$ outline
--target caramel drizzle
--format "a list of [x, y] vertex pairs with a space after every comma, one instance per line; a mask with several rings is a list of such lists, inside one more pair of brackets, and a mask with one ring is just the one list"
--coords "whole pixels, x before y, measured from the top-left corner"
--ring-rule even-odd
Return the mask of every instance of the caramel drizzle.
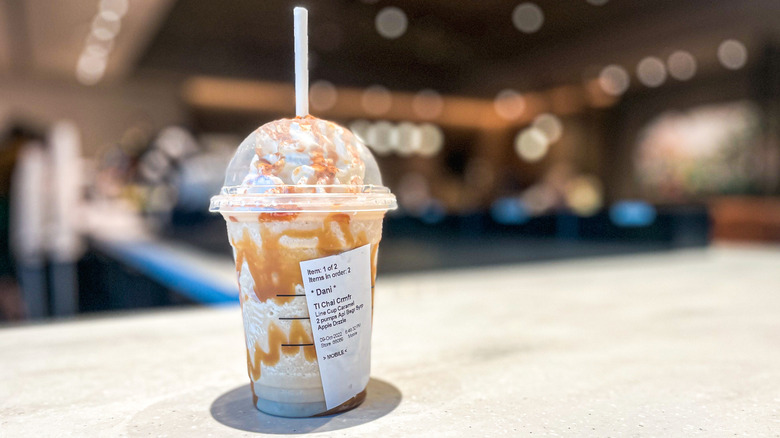
[[377, 262], [378, 244], [375, 244], [371, 249], [371, 256], [370, 260], [371, 272], [371, 304], [371, 320], [373, 324], [373, 322], [374, 296], [375, 286], [377, 271]]
[[[251, 356], [249, 349], [247, 349], [247, 365], [248, 373], [252, 381], [257, 381], [261, 376], [261, 365], [272, 366], [276, 365], [281, 358], [282, 353], [288, 356], [296, 355], [302, 350], [306, 360], [311, 362], [316, 360], [316, 352], [311, 335], [307, 333], [304, 327], [299, 321], [296, 320], [291, 323], [289, 339], [282, 328], [273, 322], [269, 323], [268, 332], [269, 349], [267, 352], [262, 349], [257, 341], [255, 342], [254, 349], [254, 357]], [[286, 344], [311, 344], [309, 345], [288, 345]]]
[[[302, 239], [317, 239], [316, 249], [323, 257], [361, 246], [369, 243], [366, 232], [361, 232], [354, 236], [349, 229], [351, 216], [344, 213], [331, 213], [323, 219], [321, 227], [308, 230], [287, 230], [279, 234], [271, 233], [270, 222], [291, 221], [298, 217], [298, 213], [290, 212], [261, 213], [258, 217], [260, 225], [260, 235], [263, 247], [262, 252], [246, 229], [240, 240], [231, 242], [236, 252], [236, 267], [239, 279], [242, 265], [246, 261], [255, 286], [254, 293], [262, 303], [272, 298], [279, 305], [290, 301], [295, 297], [278, 295], [294, 295], [296, 285], [303, 283], [299, 263], [310, 255], [308, 251], [304, 254], [301, 249], [287, 248], [279, 243], [283, 236]], [[269, 351], [264, 351], [256, 341], [253, 357], [247, 348], [247, 370], [253, 382], [261, 378], [261, 365], [274, 366], [279, 362], [282, 354], [293, 355], [303, 351], [305, 360], [313, 362], [317, 359], [312, 337], [306, 330], [300, 320], [292, 320], [288, 337], [283, 329], [273, 322], [269, 322], [268, 331]], [[371, 247], [371, 290], [373, 303], [378, 244]], [[257, 403], [257, 397], [252, 383], [253, 400]], [[340, 233], [334, 232], [332, 224], [336, 224]]]
[[[254, 382], [251, 378], [250, 381], [250, 386], [252, 394], [253, 400], [253, 404], [256, 406], [258, 402], [259, 399], [257, 395], [256, 394], [254, 386]], [[247, 354], [249, 354], [248, 351], [247, 349]]]
[[[365, 232], [360, 232], [356, 237], [349, 231], [350, 215], [343, 213], [333, 213], [326, 216], [322, 223], [321, 227], [308, 230], [287, 230], [276, 235], [270, 229], [269, 222], [283, 220], [295, 220], [297, 213], [264, 213], [259, 216], [262, 250], [257, 246], [246, 229], [238, 241], [231, 242], [236, 252], [236, 270], [240, 280], [242, 266], [245, 260], [254, 282], [254, 292], [261, 303], [273, 298], [278, 305], [291, 301], [295, 296], [277, 296], [281, 295], [295, 295], [295, 286], [303, 283], [299, 262], [308, 258], [301, 249], [287, 248], [279, 243], [282, 237], [302, 239], [318, 239], [316, 248], [323, 257], [339, 253], [347, 249], [355, 248], [369, 243]], [[331, 224], [336, 223], [341, 233], [334, 233]], [[372, 254], [372, 266], [375, 261], [375, 254]]]
[[[325, 157], [325, 155], [322, 149], [318, 150], [313, 150], [310, 155], [312, 160], [311, 166], [315, 172], [314, 178], [317, 183], [333, 184], [338, 168], [334, 163], [334, 159]], [[337, 156], [337, 155], [333, 149], [329, 147], [328, 155]]]
[[284, 156], [278, 153], [274, 154], [277, 159], [273, 164], [268, 160], [264, 158], [258, 153], [259, 158], [256, 163], [257, 168], [259, 173], [265, 176], [271, 176], [276, 175], [284, 168], [286, 160]]

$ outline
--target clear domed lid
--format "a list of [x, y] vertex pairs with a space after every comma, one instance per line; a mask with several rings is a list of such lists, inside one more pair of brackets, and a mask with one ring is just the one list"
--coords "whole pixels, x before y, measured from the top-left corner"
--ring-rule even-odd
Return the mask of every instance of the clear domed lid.
[[335, 123], [308, 116], [291, 119], [282, 119], [267, 123], [256, 130], [241, 143], [227, 168], [225, 182], [220, 194], [211, 199], [210, 211], [219, 212], [258, 211], [340, 211], [389, 210], [397, 207], [394, 195], [383, 185], [377, 163], [372, 154], [351, 131]]

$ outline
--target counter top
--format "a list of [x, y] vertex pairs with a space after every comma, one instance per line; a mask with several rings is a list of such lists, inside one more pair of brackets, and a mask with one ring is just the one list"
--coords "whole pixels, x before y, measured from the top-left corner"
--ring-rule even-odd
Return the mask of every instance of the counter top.
[[18, 437], [73, 436], [250, 436], [255, 432], [273, 434], [325, 433], [346, 436], [780, 436], [780, 248], [720, 247], [701, 250], [380, 277], [377, 285], [371, 380], [365, 404], [342, 415], [310, 419], [281, 419], [254, 411], [246, 375], [240, 312], [236, 306], [114, 315], [0, 329], [0, 436]]

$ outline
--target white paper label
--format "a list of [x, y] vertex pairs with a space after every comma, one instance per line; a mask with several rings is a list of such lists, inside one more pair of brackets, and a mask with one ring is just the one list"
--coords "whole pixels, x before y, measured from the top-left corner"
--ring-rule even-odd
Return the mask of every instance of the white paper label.
[[371, 304], [371, 280], [370, 245], [366, 245], [337, 255], [300, 262], [304, 286], [327, 408], [333, 409], [356, 395], [367, 386], [370, 374]]

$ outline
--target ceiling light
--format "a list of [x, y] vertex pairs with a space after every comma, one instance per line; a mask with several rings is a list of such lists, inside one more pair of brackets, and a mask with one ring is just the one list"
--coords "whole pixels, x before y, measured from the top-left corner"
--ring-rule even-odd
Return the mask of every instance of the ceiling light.
[[544, 16], [543, 12], [539, 6], [530, 2], [519, 4], [513, 11], [512, 16], [512, 20], [515, 27], [522, 32], [527, 33], [533, 33], [539, 30], [543, 24], [544, 20]]
[[121, 25], [120, 20], [115, 16], [103, 13], [100, 13], [94, 17], [91, 28], [94, 35], [101, 40], [108, 40], [114, 38], [119, 32]]
[[124, 16], [128, 9], [128, 0], [101, 0], [99, 6], [101, 12], [115, 15], [118, 19]]
[[599, 77], [599, 84], [604, 91], [608, 94], [615, 96], [621, 95], [626, 92], [630, 83], [630, 79], [628, 73], [623, 67], [616, 65], [610, 65], [601, 70]]
[[549, 141], [544, 132], [537, 128], [533, 127], [522, 130], [516, 137], [515, 142], [515, 149], [517, 154], [526, 161], [531, 162], [535, 162], [541, 160], [546, 154], [549, 148]]
[[443, 146], [444, 140], [444, 135], [441, 129], [437, 126], [429, 123], [426, 123], [419, 126], [420, 143], [419, 154], [428, 157], [432, 156], [438, 153]]
[[747, 63], [747, 50], [744, 44], [734, 39], [729, 39], [721, 43], [718, 49], [717, 54], [719, 60], [722, 65], [728, 69], [735, 70], [742, 68]]
[[377, 15], [375, 21], [376, 31], [382, 36], [388, 39], [395, 39], [401, 36], [407, 31], [408, 21], [406, 14], [400, 9], [396, 7], [386, 7], [381, 9]]
[[640, 61], [637, 67], [637, 76], [639, 81], [644, 85], [652, 88], [660, 86], [665, 82], [667, 74], [664, 63], [660, 59], [653, 57], [646, 57]]
[[505, 89], [498, 93], [494, 101], [494, 108], [497, 114], [502, 118], [509, 121], [517, 119], [523, 114], [526, 105], [525, 100], [520, 93], [510, 89]]
[[560, 119], [552, 113], [543, 113], [536, 117], [533, 122], [532, 126], [540, 130], [546, 137], [550, 143], [555, 143], [561, 138], [563, 131], [563, 125]]
[[82, 53], [77, 63], [76, 76], [79, 81], [80, 82], [85, 85], [93, 85], [100, 81], [102, 78], [106, 68], [106, 60], [104, 57], [91, 55], [87, 53]]
[[678, 80], [683, 81], [689, 80], [695, 75], [697, 67], [696, 59], [689, 53], [685, 51], [676, 51], [670, 55], [667, 61], [667, 64], [670, 76]]

